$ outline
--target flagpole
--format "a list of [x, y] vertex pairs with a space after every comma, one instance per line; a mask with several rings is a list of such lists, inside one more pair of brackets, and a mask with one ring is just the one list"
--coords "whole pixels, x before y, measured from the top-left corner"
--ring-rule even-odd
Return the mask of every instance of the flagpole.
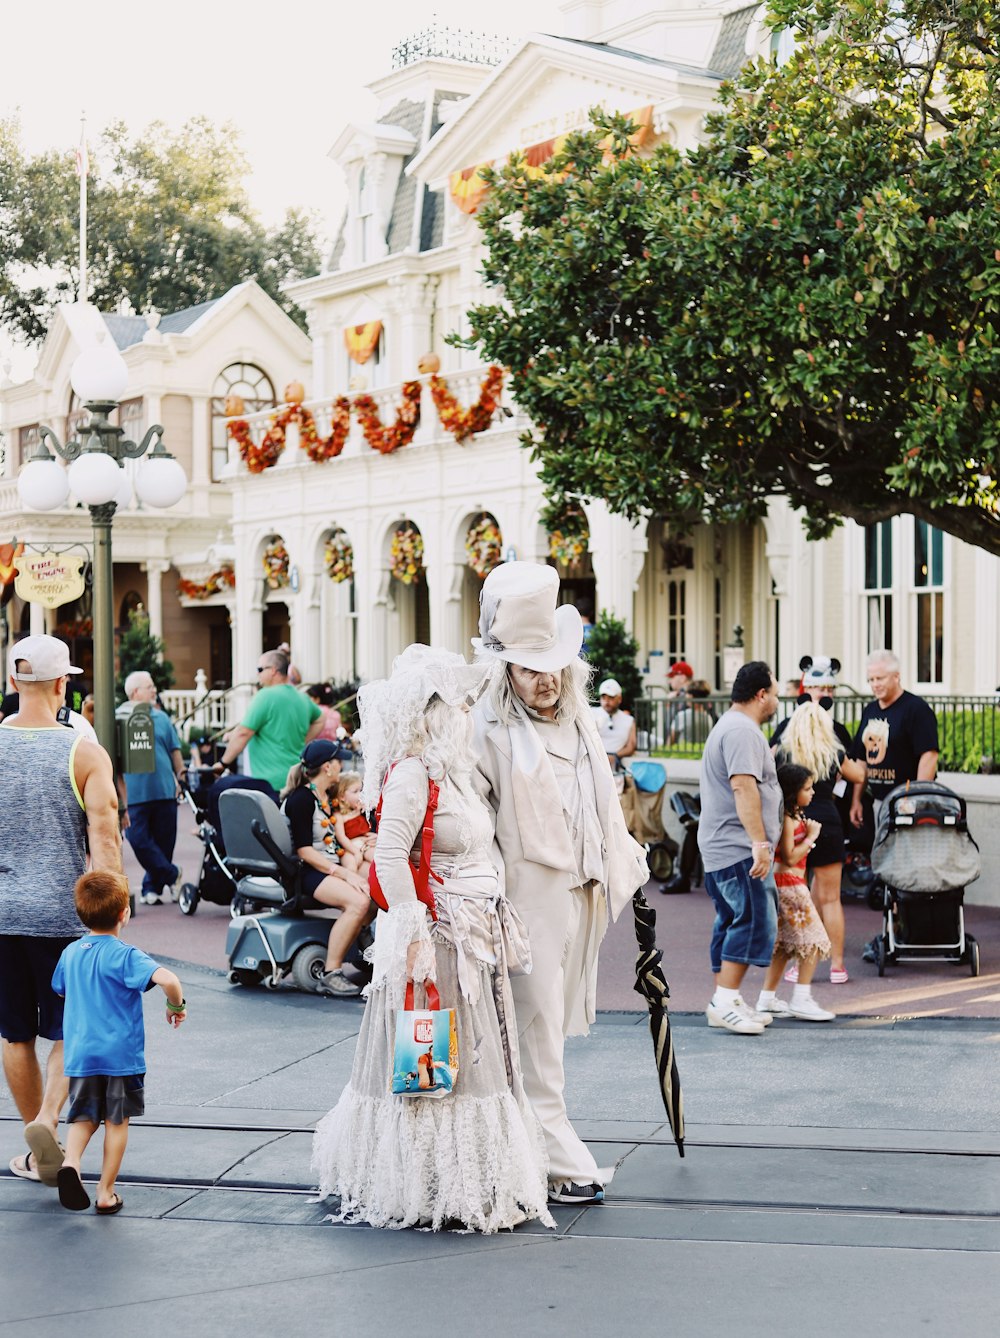
[[86, 138], [86, 113], [81, 115], [81, 134], [80, 149], [78, 153], [78, 169], [80, 180], [79, 288], [78, 300], [82, 305], [88, 301], [87, 268], [87, 181], [89, 166]]

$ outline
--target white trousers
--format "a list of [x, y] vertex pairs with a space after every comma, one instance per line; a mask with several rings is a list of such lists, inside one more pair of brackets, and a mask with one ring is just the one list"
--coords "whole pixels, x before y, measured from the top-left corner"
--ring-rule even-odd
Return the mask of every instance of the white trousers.
[[578, 888], [547, 891], [530, 899], [512, 898], [528, 934], [533, 966], [530, 974], [511, 977], [525, 1092], [544, 1132], [550, 1181], [573, 1181], [581, 1184], [602, 1183], [607, 1178], [573, 1128], [567, 1116], [564, 1094], [564, 1042], [573, 1013], [579, 1010], [579, 997], [593, 947], [595, 908], [601, 889]]

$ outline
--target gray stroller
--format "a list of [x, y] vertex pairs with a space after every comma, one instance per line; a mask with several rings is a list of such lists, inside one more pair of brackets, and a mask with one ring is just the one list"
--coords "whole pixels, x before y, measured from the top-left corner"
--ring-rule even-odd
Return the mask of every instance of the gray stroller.
[[974, 937], [965, 932], [963, 900], [965, 887], [979, 877], [981, 869], [980, 851], [967, 828], [965, 799], [937, 782], [910, 782], [892, 789], [883, 801], [870, 862], [882, 891], [883, 929], [871, 944], [879, 976], [883, 976], [888, 963], [935, 960], [968, 965], [972, 976], [980, 974], [979, 947]]

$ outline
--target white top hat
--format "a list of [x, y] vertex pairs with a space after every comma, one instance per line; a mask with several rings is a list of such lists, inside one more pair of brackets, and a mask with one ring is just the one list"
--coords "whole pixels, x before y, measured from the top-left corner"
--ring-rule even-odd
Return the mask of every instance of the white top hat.
[[492, 656], [519, 666], [541, 672], [553, 672], [563, 669], [578, 656], [583, 642], [583, 622], [574, 605], [557, 606], [559, 578], [553, 567], [529, 562], [515, 561], [501, 564], [491, 571], [484, 582], [480, 598], [479, 638], [473, 638], [472, 645], [477, 654]]

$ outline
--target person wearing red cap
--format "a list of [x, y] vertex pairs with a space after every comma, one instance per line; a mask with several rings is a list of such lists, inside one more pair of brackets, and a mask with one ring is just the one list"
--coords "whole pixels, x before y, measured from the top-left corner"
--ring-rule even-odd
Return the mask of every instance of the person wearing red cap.
[[671, 663], [667, 673], [669, 689], [665, 724], [668, 736], [675, 723], [678, 714], [688, 706], [688, 689], [694, 677], [694, 671], [691, 665], [682, 659]]

